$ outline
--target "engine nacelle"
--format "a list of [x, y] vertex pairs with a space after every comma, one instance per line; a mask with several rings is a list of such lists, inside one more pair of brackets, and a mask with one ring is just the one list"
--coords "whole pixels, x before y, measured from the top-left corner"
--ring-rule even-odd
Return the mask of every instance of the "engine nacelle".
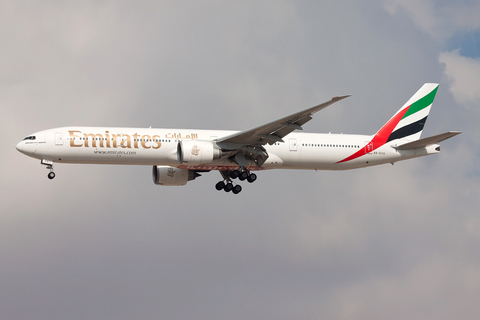
[[193, 140], [180, 140], [177, 145], [177, 159], [180, 164], [196, 165], [200, 165], [209, 163], [216, 159], [220, 159], [222, 155], [222, 152], [219, 147], [215, 145], [215, 143], [211, 141]]
[[187, 181], [193, 180], [200, 175], [193, 170], [183, 169], [167, 166], [153, 166], [152, 174], [153, 180], [156, 185], [173, 186], [179, 186], [186, 185]]

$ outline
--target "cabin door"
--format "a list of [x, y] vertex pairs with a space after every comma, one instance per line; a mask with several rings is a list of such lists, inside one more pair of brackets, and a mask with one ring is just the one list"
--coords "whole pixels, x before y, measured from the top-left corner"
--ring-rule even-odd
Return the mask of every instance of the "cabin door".
[[54, 134], [55, 140], [55, 145], [61, 146], [62, 144], [63, 146], [63, 133], [59, 132], [58, 132]]
[[297, 140], [295, 139], [289, 139], [289, 145], [290, 151], [297, 151]]
[[373, 142], [369, 141], [367, 143], [366, 141], [365, 152], [367, 154], [368, 154], [372, 152], [373, 152]]

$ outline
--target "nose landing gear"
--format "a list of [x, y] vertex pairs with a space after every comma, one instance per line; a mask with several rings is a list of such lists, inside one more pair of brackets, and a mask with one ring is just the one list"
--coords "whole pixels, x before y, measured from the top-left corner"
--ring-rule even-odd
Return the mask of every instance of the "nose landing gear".
[[46, 169], [50, 170], [50, 171], [47, 176], [49, 180], [50, 179], [51, 180], [55, 178], [55, 175], [53, 167], [53, 161], [44, 159], [42, 159], [41, 162], [42, 165], [46, 165]]

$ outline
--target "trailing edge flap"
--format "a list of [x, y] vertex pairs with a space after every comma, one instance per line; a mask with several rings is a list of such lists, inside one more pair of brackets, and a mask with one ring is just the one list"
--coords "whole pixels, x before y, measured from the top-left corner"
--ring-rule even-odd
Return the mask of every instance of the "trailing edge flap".
[[396, 146], [392, 147], [398, 150], [409, 150], [423, 148], [431, 145], [436, 144], [447, 139], [448, 139], [461, 133], [462, 132], [456, 131], [449, 131], [449, 132], [422, 139], [408, 143], [398, 146]]

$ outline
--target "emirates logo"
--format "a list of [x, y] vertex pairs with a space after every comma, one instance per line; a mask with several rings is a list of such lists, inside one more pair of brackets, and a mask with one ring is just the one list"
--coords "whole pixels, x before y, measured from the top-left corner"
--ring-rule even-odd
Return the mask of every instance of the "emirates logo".
[[174, 168], [169, 168], [167, 172], [167, 175], [170, 177], [174, 177], [175, 173]]
[[200, 148], [196, 145], [194, 145], [191, 150], [191, 154], [195, 156], [198, 156], [200, 152]]

